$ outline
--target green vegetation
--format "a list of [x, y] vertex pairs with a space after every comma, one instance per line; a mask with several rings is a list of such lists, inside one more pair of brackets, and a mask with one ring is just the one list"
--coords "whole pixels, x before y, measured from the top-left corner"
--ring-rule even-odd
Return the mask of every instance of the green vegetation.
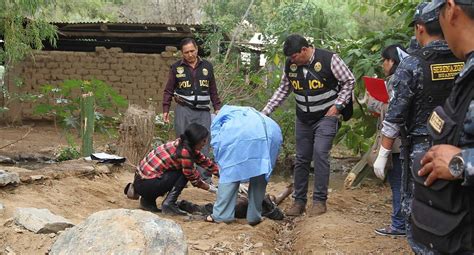
[[[360, 78], [365, 75], [381, 77], [380, 60], [380, 51], [389, 44], [396, 43], [407, 45], [413, 31], [407, 26], [419, 1], [407, 0], [264, 0], [209, 0], [207, 6], [200, 6], [205, 11], [207, 34], [198, 36], [214, 66], [223, 103], [252, 106], [261, 110], [279, 84], [281, 72], [285, 58], [281, 51], [282, 42], [289, 33], [300, 33], [308, 37], [316, 47], [326, 48], [337, 52], [345, 61], [356, 77], [355, 96], [362, 99], [365, 90]], [[78, 1], [56, 0], [0, 0], [0, 34], [4, 35], [5, 47], [0, 52], [0, 62], [4, 62], [7, 69], [42, 46], [41, 41], [48, 40], [54, 45], [56, 37], [56, 29], [48, 21], [103, 21], [132, 20], [132, 17], [125, 17], [123, 13], [132, 13], [141, 17], [151, 17], [155, 11], [146, 6], [157, 6], [150, 0], [124, 1], [120, 0], [88, 0]], [[105, 110], [118, 114], [117, 108], [126, 105], [126, 101], [115, 93], [105, 83], [98, 81], [65, 81], [57, 86], [45, 85], [42, 92], [43, 102], [36, 109], [37, 113], [50, 115], [67, 129], [78, 127], [78, 109], [79, 103], [77, 95], [91, 91], [95, 94], [97, 102], [96, 121], [96, 130], [103, 131], [112, 126], [115, 119], [104, 115]], [[367, 114], [365, 105], [360, 105], [355, 102], [355, 111], [353, 119], [343, 123], [335, 142], [343, 144], [357, 153], [368, 150], [375, 129], [375, 119]], [[284, 134], [285, 144], [283, 150], [285, 157], [294, 153], [294, 100], [290, 97], [272, 116], [280, 125]], [[7, 108], [10, 101], [38, 99], [36, 95], [11, 94], [2, 86], [4, 101], [3, 110]], [[257, 54], [252, 55], [249, 63], [241, 62], [240, 51], [253, 52], [259, 51], [265, 54], [267, 62], [266, 67], [259, 67]], [[249, 45], [248, 42], [255, 33], [261, 33], [265, 45]], [[162, 125], [160, 130], [170, 130], [170, 125]], [[15, 86], [23, 86], [21, 80], [17, 79]]]
[[63, 161], [75, 159], [78, 159], [81, 155], [73, 138], [70, 134], [66, 134], [66, 138], [69, 146], [61, 148], [56, 157], [56, 161], [60, 162]]
[[[117, 119], [119, 115], [119, 109], [128, 105], [128, 102], [107, 84], [100, 80], [93, 80], [89, 81], [79, 80], [67, 80], [55, 86], [47, 84], [41, 87], [41, 94], [36, 96], [40, 102], [35, 109], [35, 113], [39, 115], [45, 115], [52, 116], [55, 122], [60, 123], [66, 130], [80, 128], [80, 95], [91, 92], [94, 94], [95, 102], [95, 130], [102, 132], [107, 132], [116, 126]], [[105, 115], [106, 111], [110, 114]]]
[[[345, 61], [356, 77], [355, 96], [362, 98], [366, 90], [361, 80], [361, 76], [382, 76], [380, 65], [380, 53], [383, 48], [396, 42], [406, 46], [413, 32], [407, 26], [413, 14], [417, 1], [369, 1], [317, 0], [295, 1], [291, 0], [231, 1], [216, 0], [206, 8], [211, 35], [202, 39], [207, 50], [211, 55], [213, 63], [217, 66], [216, 72], [224, 103], [249, 105], [261, 110], [278, 85], [285, 58], [282, 54], [281, 45], [286, 36], [292, 33], [299, 33], [308, 37], [316, 47], [326, 48], [337, 52]], [[366, 106], [355, 103], [354, 117], [343, 124], [334, 142], [343, 144], [358, 154], [369, 150], [375, 130], [375, 119], [366, 113]], [[260, 48], [267, 60], [266, 66], [260, 69], [256, 64], [250, 68], [240, 63], [241, 67], [235, 68], [239, 63], [239, 52], [235, 50], [227, 63], [222, 54], [216, 54], [229, 47], [233, 47], [232, 42], [224, 38], [223, 34], [235, 35], [240, 49], [245, 51], [245, 45], [255, 32], [260, 32], [267, 43]], [[285, 144], [282, 153], [286, 156], [294, 153], [294, 100], [290, 97], [286, 103], [271, 115], [280, 125], [284, 134]], [[226, 94], [230, 81], [236, 83], [229, 87], [234, 88], [232, 93]], [[251, 2], [250, 12], [245, 15], [247, 8]], [[219, 65], [224, 65], [223, 71], [219, 72]], [[250, 94], [251, 100], [246, 99]]]

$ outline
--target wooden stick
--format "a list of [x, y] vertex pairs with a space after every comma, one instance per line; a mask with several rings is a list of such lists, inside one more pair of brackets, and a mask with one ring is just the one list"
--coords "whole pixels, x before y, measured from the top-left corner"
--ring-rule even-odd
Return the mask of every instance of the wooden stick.
[[293, 192], [293, 183], [292, 183], [288, 185], [285, 190], [276, 196], [274, 202], [278, 205]]
[[1, 147], [0, 148], [1, 149], [2, 149], [11, 145], [20, 141], [21, 140], [23, 140], [32, 130], [31, 126], [28, 131], [19, 139], [3, 146]]

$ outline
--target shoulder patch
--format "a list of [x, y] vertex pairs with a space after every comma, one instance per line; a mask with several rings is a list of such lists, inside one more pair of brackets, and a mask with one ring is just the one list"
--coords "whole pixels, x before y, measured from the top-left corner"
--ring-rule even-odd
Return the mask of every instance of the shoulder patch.
[[321, 71], [322, 67], [322, 64], [320, 62], [316, 62], [314, 66], [315, 71], [317, 72]]
[[290, 70], [294, 72], [297, 70], [297, 65], [295, 64], [291, 64], [290, 66]]

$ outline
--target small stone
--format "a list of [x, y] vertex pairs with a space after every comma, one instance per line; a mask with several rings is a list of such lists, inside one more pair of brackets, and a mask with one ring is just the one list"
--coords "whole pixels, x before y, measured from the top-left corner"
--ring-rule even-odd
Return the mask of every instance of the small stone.
[[5, 248], [5, 253], [8, 255], [16, 255], [16, 254], [12, 248], [8, 246]]
[[56, 234], [55, 233], [51, 233], [48, 235], [51, 239], [52, 238], [56, 237]]
[[8, 218], [3, 224], [3, 226], [7, 227], [12, 225], [14, 223], [14, 219], [12, 218]]
[[107, 201], [110, 203], [114, 204], [117, 202], [113, 199], [108, 199]]
[[2, 170], [0, 170], [0, 186], [5, 186], [9, 184], [18, 184], [20, 181], [19, 174], [17, 173], [12, 173]]
[[24, 231], [22, 229], [15, 227], [14, 230], [16, 233], [23, 233]]
[[32, 175], [30, 176], [33, 181], [40, 180], [46, 177], [42, 175]]
[[[195, 245], [192, 247], [198, 250], [204, 251], [209, 250], [212, 246], [208, 244], [203, 243]], [[204, 239], [203, 242], [205, 242]]]
[[5, 156], [1, 156], [0, 154], [0, 164], [15, 164], [15, 161], [12, 159], [8, 157]]
[[111, 173], [110, 168], [106, 165], [97, 165], [95, 170], [99, 173], [107, 174]]
[[263, 243], [259, 242], [257, 243], [256, 243], [252, 246], [255, 248], [259, 248], [263, 247]]

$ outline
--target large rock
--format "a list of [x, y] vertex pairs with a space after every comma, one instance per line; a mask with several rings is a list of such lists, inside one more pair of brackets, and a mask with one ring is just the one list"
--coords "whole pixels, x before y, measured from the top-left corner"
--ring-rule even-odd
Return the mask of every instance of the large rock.
[[80, 224], [62, 233], [53, 245], [49, 254], [53, 255], [56, 254], [187, 254], [187, 245], [184, 234], [181, 228], [178, 224], [171, 220], [163, 219], [152, 213], [140, 210], [117, 209], [97, 212], [93, 214]]
[[35, 233], [56, 233], [70, 227], [75, 226], [70, 221], [60, 216], [52, 214], [48, 209], [26, 208], [16, 208], [14, 215], [14, 220], [17, 225], [20, 225], [29, 230]]
[[19, 174], [17, 173], [13, 173], [2, 170], [0, 170], [0, 187], [3, 186], [5, 186], [9, 184], [18, 184], [20, 181]]

